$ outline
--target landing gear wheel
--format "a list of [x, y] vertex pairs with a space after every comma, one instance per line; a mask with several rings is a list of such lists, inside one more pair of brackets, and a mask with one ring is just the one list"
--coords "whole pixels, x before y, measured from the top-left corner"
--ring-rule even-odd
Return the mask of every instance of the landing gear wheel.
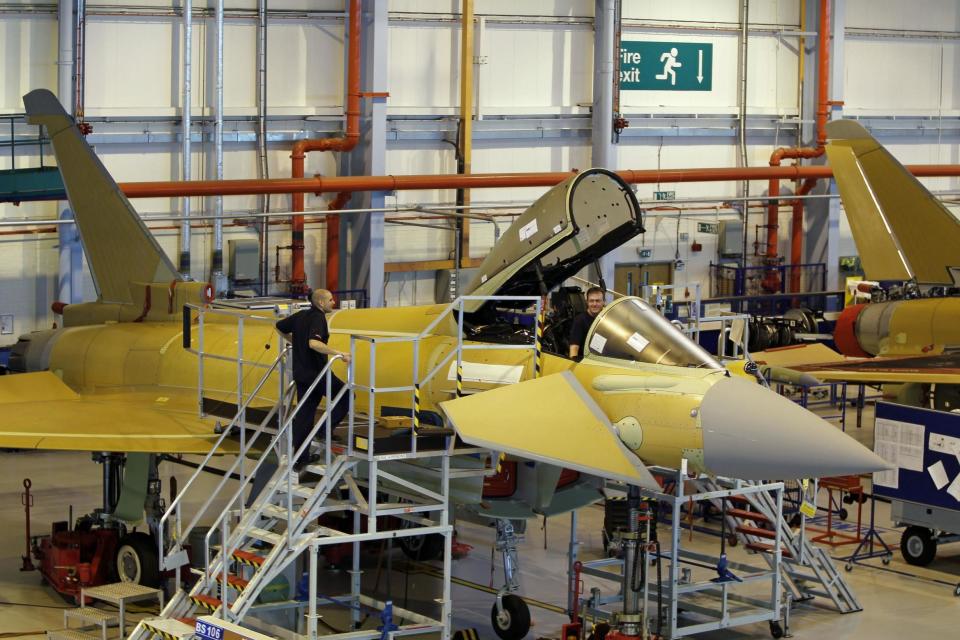
[[954, 595], [958, 597], [960, 597], [960, 584], [957, 584], [954, 589]]
[[503, 640], [520, 640], [526, 636], [531, 626], [531, 619], [529, 609], [525, 602], [519, 597], [511, 594], [507, 594], [502, 597], [503, 612], [499, 612], [495, 602], [491, 614], [491, 624], [497, 636]]
[[150, 535], [140, 532], [134, 532], [121, 539], [118, 546], [115, 559], [117, 575], [120, 581], [152, 587], [157, 587], [160, 583], [160, 576], [157, 547], [155, 541]]
[[845, 508], [840, 508], [838, 514], [839, 518], [842, 520], [846, 520], [849, 514], [847, 509]]
[[937, 544], [930, 529], [909, 525], [902, 534], [900, 546], [902, 556], [907, 563], [916, 566], [926, 566], [935, 558]]
[[770, 621], [769, 625], [771, 637], [775, 639], [779, 639], [784, 637], [784, 631], [780, 623], [776, 621]]
[[845, 571], [850, 572], [851, 572], [853, 568], [853, 564], [848, 562], [849, 563], [845, 564]]
[[397, 540], [398, 544], [405, 555], [412, 560], [421, 561], [429, 561], [438, 559], [442, 557], [444, 552], [444, 536], [441, 534], [429, 534], [425, 535], [400, 537]]
[[885, 565], [889, 565], [891, 563], [893, 554], [891, 553], [887, 553], [889, 554], [884, 555], [882, 559], [882, 563]]

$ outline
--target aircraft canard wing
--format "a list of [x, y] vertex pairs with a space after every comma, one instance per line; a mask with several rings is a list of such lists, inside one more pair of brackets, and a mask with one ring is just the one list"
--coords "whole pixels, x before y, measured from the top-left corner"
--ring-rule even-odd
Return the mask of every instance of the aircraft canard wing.
[[470, 444], [627, 483], [653, 489], [659, 488], [657, 482], [638, 458], [622, 443], [602, 410], [569, 371], [554, 374], [439, 403], [461, 439]]
[[[514, 221], [483, 261], [475, 277], [465, 291], [472, 296], [510, 295], [519, 296], [539, 296], [544, 289], [551, 289], [610, 251], [644, 231], [640, 207], [630, 186], [615, 173], [602, 169], [590, 169], [572, 176], [547, 191]], [[465, 309], [471, 313], [478, 311], [485, 302], [477, 300], [467, 300]]]
[[875, 280], [915, 280], [922, 284], [960, 284], [960, 221], [857, 122], [841, 120], [828, 123], [826, 129], [830, 141], [826, 150], [867, 278]]
[[[0, 423], [0, 448], [60, 450], [203, 454], [208, 453], [219, 437], [214, 431], [215, 420], [197, 418], [195, 393], [187, 393], [179, 390], [87, 395], [77, 394], [50, 372], [37, 372], [0, 377], [0, 409], [5, 414]], [[220, 453], [236, 453], [240, 448], [228, 437], [221, 446]]]
[[960, 384], [960, 353], [953, 352], [938, 355], [903, 357], [891, 357], [847, 360], [843, 362], [817, 363], [790, 367], [797, 371], [810, 374], [822, 381], [829, 381], [876, 384], [914, 383], [941, 384]]
[[61, 174], [100, 299], [105, 302], [134, 303], [129, 286], [130, 282], [167, 283], [182, 278], [82, 135], [72, 119], [65, 111], [57, 98], [49, 90], [37, 89], [23, 97], [29, 123], [44, 125], [52, 141]]

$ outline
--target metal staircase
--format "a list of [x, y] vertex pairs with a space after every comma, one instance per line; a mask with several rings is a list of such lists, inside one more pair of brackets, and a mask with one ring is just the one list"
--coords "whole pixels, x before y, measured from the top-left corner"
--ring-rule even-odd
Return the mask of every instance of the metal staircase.
[[[746, 495], [730, 501], [738, 504], [726, 509], [727, 524], [745, 548], [764, 556], [772, 565], [773, 540], [777, 537], [771, 523], [780, 522], [781, 564], [785, 587], [789, 590], [793, 602], [810, 600], [815, 597], [828, 598], [841, 614], [861, 611], [862, 607], [834, 563], [825, 550], [812, 544], [805, 534], [802, 523], [798, 531], [794, 531], [783, 518], [777, 518], [777, 505], [768, 493], [760, 492]], [[699, 482], [707, 491], [730, 487], [720, 486], [719, 479], [704, 479]], [[756, 483], [739, 481], [741, 486], [752, 486]], [[714, 504], [720, 510], [721, 504]]]
[[[230, 310], [187, 307], [184, 325], [198, 328], [198, 405], [204, 412], [204, 361], [229, 360], [237, 365], [236, 415], [223, 427], [221, 436], [170, 505], [160, 522], [159, 558], [161, 571], [173, 572], [175, 585], [183, 585], [183, 571], [190, 571], [198, 576], [189, 591], [179, 588], [157, 617], [140, 621], [129, 638], [147, 640], [155, 636], [171, 640], [193, 637], [197, 616], [211, 616], [229, 623], [270, 627], [257, 618], [262, 590], [298, 563], [308, 571], [307, 600], [279, 603], [292, 609], [304, 609], [305, 626], [290, 630], [316, 639], [319, 620], [317, 586], [318, 555], [325, 545], [352, 543], [351, 592], [323, 600], [349, 608], [353, 630], [328, 637], [381, 638], [381, 631], [360, 629], [361, 609], [377, 611], [383, 627], [394, 629], [398, 635], [436, 634], [449, 639], [452, 614], [450, 586], [452, 527], [449, 520], [450, 478], [484, 475], [485, 468], [451, 469], [451, 456], [487, 452], [457, 445], [451, 430], [420, 424], [419, 395], [422, 386], [454, 364], [459, 373], [465, 348], [462, 328], [446, 357], [422, 375], [417, 365], [422, 340], [432, 339], [435, 326], [462, 309], [465, 298], [459, 298], [416, 336], [350, 336], [351, 361], [355, 363], [359, 344], [369, 356], [370, 379], [366, 384], [356, 381], [352, 364], [344, 387], [331, 399], [331, 367], [340, 356], [331, 358], [310, 389], [326, 385], [327, 407], [298, 451], [293, 451], [292, 424], [300, 405], [293, 409], [293, 385], [286, 376], [288, 350], [279, 344], [278, 356], [269, 366], [243, 359], [243, 339], [238, 340], [236, 357], [204, 352], [204, 315], [219, 314], [219, 326], [233, 318], [242, 338], [245, 324], [269, 321], [271, 337], [274, 318], [262, 318]], [[444, 536], [442, 596], [437, 599], [441, 614], [437, 620], [361, 593], [360, 543], [435, 534]], [[377, 451], [375, 396], [379, 393], [410, 394], [409, 438], [391, 436], [383, 454]], [[409, 384], [385, 388], [376, 384], [374, 373], [377, 347], [407, 342], [413, 349], [413, 373]], [[239, 453], [211, 492], [196, 481], [228, 438], [239, 443]], [[187, 542], [201, 523], [209, 527], [202, 548], [203, 568], [189, 568]], [[342, 400], [349, 402], [348, 425], [333, 439], [329, 409]], [[291, 462], [309, 453], [319, 432], [321, 460], [296, 473]], [[337, 513], [353, 525], [352, 531], [340, 531], [317, 522], [321, 516]], [[244, 366], [265, 369], [255, 385], [245, 385]], [[203, 502], [189, 517], [185, 509], [190, 500]], [[263, 609], [277, 609], [278, 603], [263, 604]], [[356, 410], [365, 398], [364, 415]], [[540, 299], [529, 298], [537, 307], [539, 317]], [[530, 348], [504, 344], [502, 348]], [[257, 460], [249, 470], [247, 460]]]

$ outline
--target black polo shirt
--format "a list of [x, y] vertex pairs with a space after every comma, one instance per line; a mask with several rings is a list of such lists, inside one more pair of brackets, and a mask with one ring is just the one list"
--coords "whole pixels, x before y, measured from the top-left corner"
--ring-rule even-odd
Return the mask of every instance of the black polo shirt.
[[328, 356], [317, 352], [310, 348], [309, 343], [310, 339], [319, 340], [326, 344], [329, 340], [329, 332], [325, 314], [311, 304], [310, 308], [302, 310], [277, 322], [275, 327], [284, 334], [292, 334], [292, 346], [294, 379], [298, 381], [313, 381], [327, 363]]
[[575, 317], [571, 326], [569, 337], [569, 345], [578, 344], [580, 348], [579, 353], [576, 359], [580, 360], [586, 355], [585, 350], [585, 344], [586, 338], [592, 324], [596, 317], [591, 315], [587, 312], [582, 312]]

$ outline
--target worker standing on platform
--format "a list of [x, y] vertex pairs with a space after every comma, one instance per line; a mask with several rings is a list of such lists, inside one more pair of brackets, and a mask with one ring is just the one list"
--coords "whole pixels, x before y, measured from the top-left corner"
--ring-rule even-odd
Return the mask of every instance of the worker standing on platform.
[[[334, 295], [326, 289], [317, 289], [310, 294], [311, 306], [277, 322], [275, 327], [292, 346], [293, 362], [293, 377], [296, 385], [299, 408], [293, 422], [293, 446], [295, 451], [302, 445], [315, 424], [317, 409], [327, 390], [325, 378], [319, 381], [311, 393], [307, 394], [310, 387], [326, 365], [330, 356], [342, 356], [346, 365], [350, 365], [350, 355], [329, 346], [329, 332], [326, 315], [332, 311], [335, 305]], [[349, 401], [345, 394], [333, 409], [330, 421], [333, 428], [339, 423], [348, 411]], [[298, 473], [317, 458], [306, 451], [295, 461], [294, 468]], [[335, 397], [345, 384], [331, 372], [331, 397]], [[321, 437], [324, 433], [322, 427], [316, 436]]]
[[594, 320], [605, 305], [605, 294], [602, 288], [594, 286], [588, 289], [586, 294], [587, 310], [574, 318], [569, 335], [569, 358], [580, 361], [585, 353], [585, 341], [590, 328]]

